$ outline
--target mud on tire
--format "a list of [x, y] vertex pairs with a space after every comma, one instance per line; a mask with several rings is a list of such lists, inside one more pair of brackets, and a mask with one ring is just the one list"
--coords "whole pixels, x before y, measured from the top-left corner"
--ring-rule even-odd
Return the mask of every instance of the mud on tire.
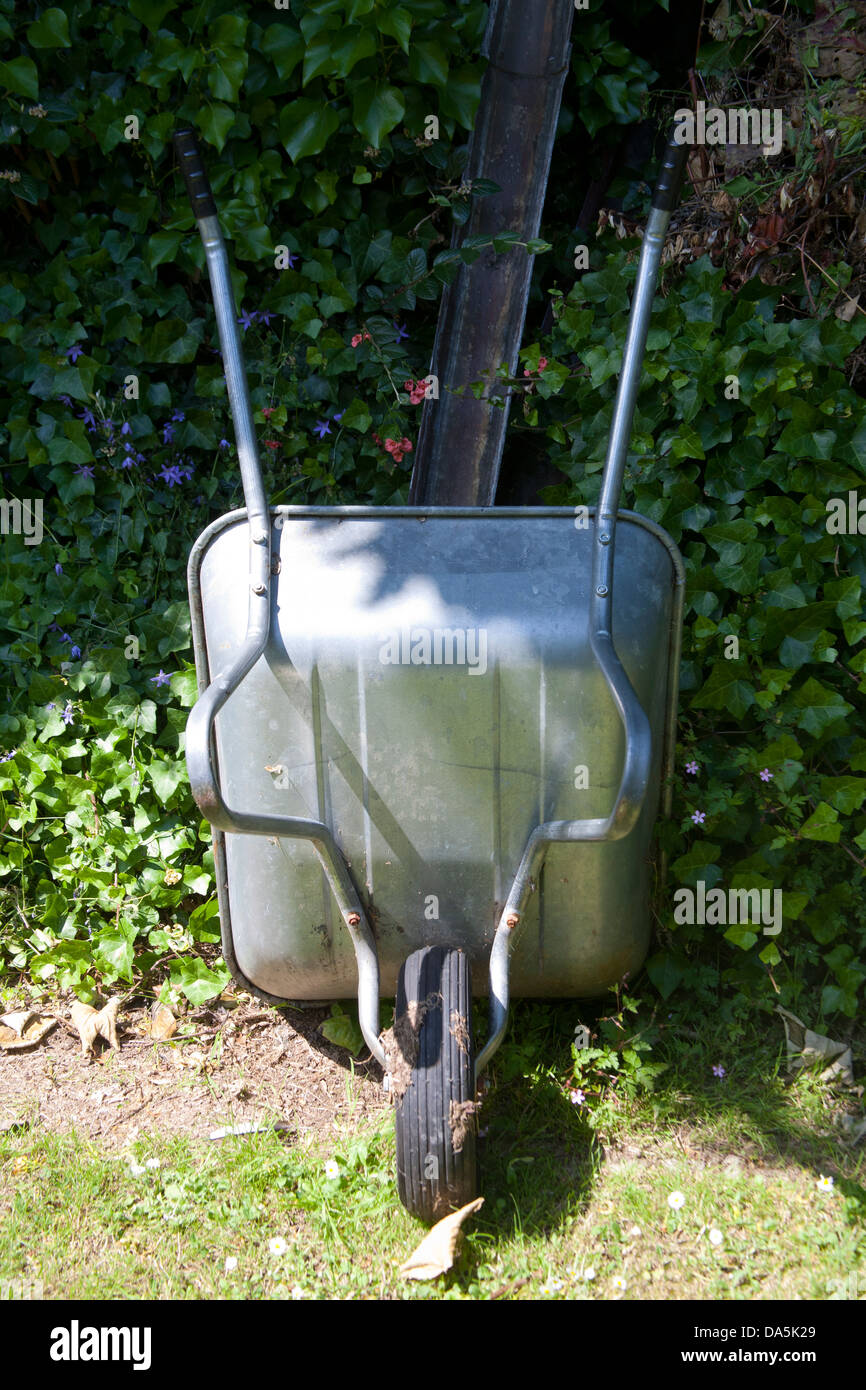
[[410, 1212], [432, 1223], [477, 1196], [475, 1099], [471, 979], [468, 956], [460, 950], [434, 946], [415, 951], [402, 965], [398, 982], [394, 1025], [385, 1042], [396, 1112], [397, 1179], [400, 1199]]

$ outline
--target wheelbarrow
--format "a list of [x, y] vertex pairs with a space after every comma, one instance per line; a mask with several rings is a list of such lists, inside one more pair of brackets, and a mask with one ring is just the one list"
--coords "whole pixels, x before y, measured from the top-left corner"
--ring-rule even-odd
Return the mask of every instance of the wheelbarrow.
[[[395, 1103], [398, 1190], [406, 1208], [429, 1222], [475, 1198], [477, 1081], [504, 1038], [510, 997], [594, 997], [642, 965], [649, 940], [650, 843], [661, 792], [672, 767], [684, 573], [677, 547], [658, 524], [617, 507], [664, 236], [687, 150], [669, 145], [644, 236], [600, 497], [595, 509], [268, 505], [264, 491], [224, 240], [193, 130], [174, 137], [206, 255], [246, 504], [209, 524], [191, 550], [188, 573], [199, 696], [186, 725], [186, 755], [193, 796], [212, 828], [224, 960], [241, 987], [272, 1003], [357, 998], [360, 1028]], [[473, 1032], [473, 997], [489, 992], [489, 1033], [477, 1052]], [[394, 1026], [380, 1035], [380, 994], [396, 998]]]

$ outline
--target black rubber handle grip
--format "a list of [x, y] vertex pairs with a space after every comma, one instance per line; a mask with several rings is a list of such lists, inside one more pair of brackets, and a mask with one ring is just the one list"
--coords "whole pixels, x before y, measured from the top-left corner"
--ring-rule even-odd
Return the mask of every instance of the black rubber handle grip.
[[690, 148], [688, 144], [680, 144], [675, 141], [672, 132], [665, 150], [657, 183], [653, 194], [652, 205], [654, 209], [671, 212], [679, 197], [682, 180]]
[[196, 132], [191, 128], [187, 127], [175, 131], [173, 138], [181, 171], [184, 177], [194, 215], [197, 220], [216, 215], [217, 209], [198, 145]]

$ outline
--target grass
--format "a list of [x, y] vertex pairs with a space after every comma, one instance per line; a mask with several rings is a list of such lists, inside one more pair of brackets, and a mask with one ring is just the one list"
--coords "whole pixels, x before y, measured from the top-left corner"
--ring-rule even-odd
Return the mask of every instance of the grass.
[[[573, 1004], [519, 1004], [508, 1042], [494, 1062], [492, 1086], [482, 1110], [481, 1188], [486, 1204], [468, 1228], [461, 1258], [452, 1273], [434, 1284], [407, 1284], [397, 1270], [425, 1231], [396, 1201], [393, 1122], [389, 1114], [365, 1134], [335, 1133], [327, 1152], [303, 1136], [293, 1141], [275, 1132], [225, 1140], [139, 1138], [127, 1154], [109, 1158], [81, 1137], [44, 1132], [39, 1125], [0, 1135], [0, 1280], [41, 1281], [45, 1298], [408, 1299], [816, 1299], [866, 1297], [866, 1195], [863, 1146], [847, 1147], [838, 1119], [851, 1102], [813, 1075], [786, 1076], [776, 1022], [762, 1015], [747, 1025], [702, 1025], [699, 1036], [677, 1021], [653, 1043], [651, 1058], [665, 1069], [649, 1079], [635, 1067], [584, 1066], [580, 1079], [587, 1098], [580, 1107], [571, 1103]], [[324, 1163], [334, 1159], [340, 1175], [328, 1178]], [[672, 1193], [683, 1194], [678, 1210], [668, 1204]], [[725, 1078], [712, 1074], [723, 1061]]]

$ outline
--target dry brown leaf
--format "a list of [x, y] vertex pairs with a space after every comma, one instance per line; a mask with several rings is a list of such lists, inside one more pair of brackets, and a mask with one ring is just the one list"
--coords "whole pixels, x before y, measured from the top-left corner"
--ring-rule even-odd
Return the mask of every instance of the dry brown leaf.
[[435, 1224], [406, 1262], [400, 1267], [400, 1273], [406, 1278], [418, 1280], [432, 1280], [447, 1272], [453, 1265], [461, 1226], [468, 1216], [481, 1208], [485, 1198], [479, 1197]]
[[168, 1006], [158, 1000], [153, 1006], [149, 1023], [149, 1035], [156, 1040], [166, 1040], [174, 1034], [177, 1028], [177, 1021]]
[[13, 1051], [26, 1049], [35, 1046], [57, 1025], [57, 1019], [49, 1016], [42, 1015], [32, 1010], [21, 1010], [4, 1015], [0, 1020], [0, 1047], [5, 1051]]
[[79, 1001], [71, 1008], [70, 1017], [80, 1036], [82, 1045], [82, 1057], [93, 1052], [96, 1039], [99, 1035], [105, 1039], [114, 1050], [120, 1050], [115, 1027], [121, 1000], [114, 997], [99, 1011]]

